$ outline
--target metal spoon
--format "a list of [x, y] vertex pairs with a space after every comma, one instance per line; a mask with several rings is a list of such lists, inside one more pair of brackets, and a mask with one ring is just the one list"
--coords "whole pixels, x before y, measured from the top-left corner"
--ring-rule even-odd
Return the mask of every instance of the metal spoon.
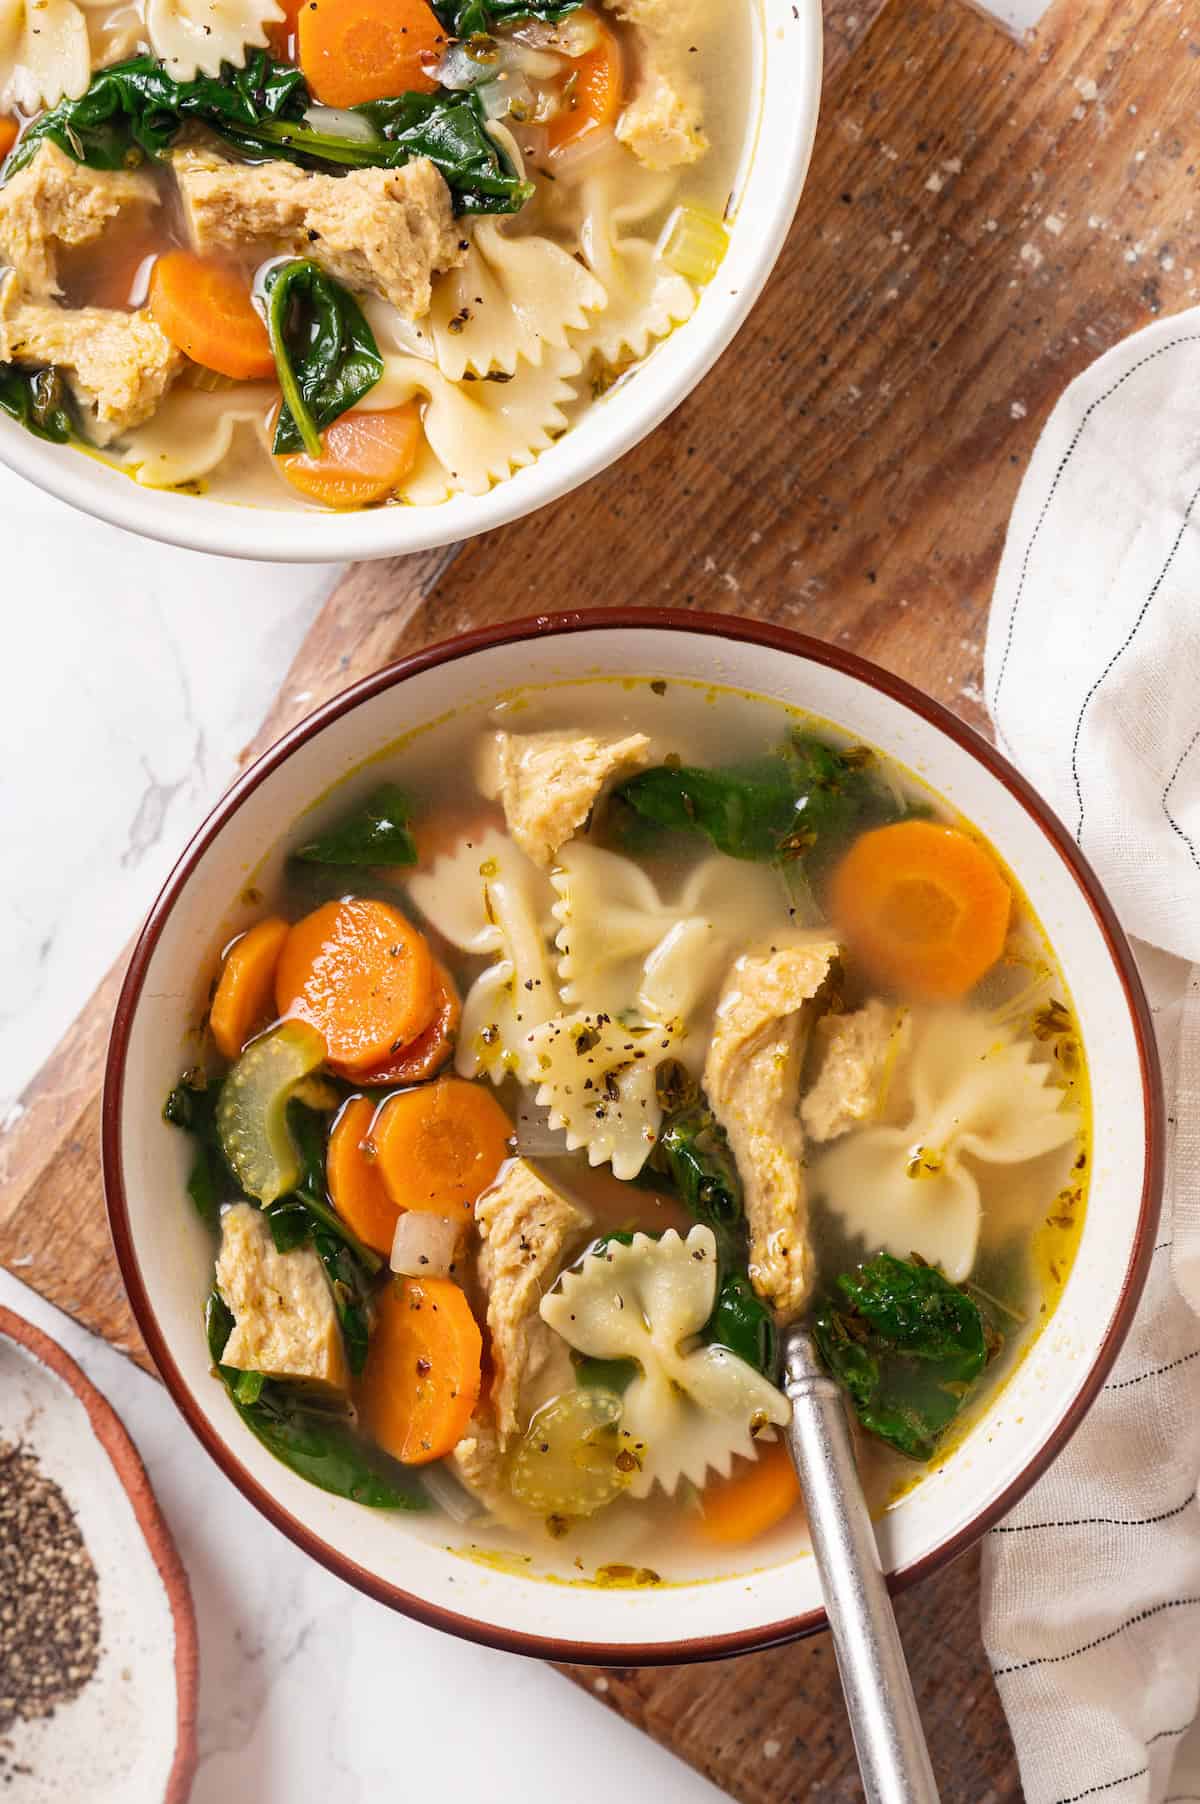
[[890, 1599], [883, 1576], [875, 1536], [857, 1472], [841, 1391], [820, 1365], [806, 1330], [793, 1326], [784, 1337], [784, 1389], [793, 1407], [786, 1439], [801, 1485], [867, 1804], [938, 1804], [939, 1796]]

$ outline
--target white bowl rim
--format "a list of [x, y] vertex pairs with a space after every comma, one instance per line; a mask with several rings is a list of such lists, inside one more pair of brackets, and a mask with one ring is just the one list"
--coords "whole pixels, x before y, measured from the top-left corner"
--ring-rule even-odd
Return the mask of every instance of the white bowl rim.
[[510, 523], [562, 497], [617, 462], [687, 398], [737, 334], [769, 278], [795, 215], [810, 164], [820, 108], [823, 59], [823, 24], [820, 0], [800, 0], [786, 12], [791, 66], [798, 63], [804, 77], [791, 97], [795, 107], [790, 146], [773, 171], [769, 202], [756, 225], [736, 291], [722, 290], [713, 330], [706, 332], [691, 320], [664, 340], [648, 359], [640, 381], [629, 384], [612, 410], [613, 429], [594, 436], [570, 431], [527, 466], [478, 496], [460, 495], [434, 507], [393, 507], [342, 513], [309, 513], [222, 503], [144, 487], [73, 448], [47, 444], [0, 414], [0, 461], [38, 487], [91, 516], [146, 537], [186, 549], [248, 559], [298, 563], [374, 559], [435, 549]]
[[996, 748], [939, 702], [887, 670], [837, 646], [770, 623], [679, 609], [615, 607], [532, 616], [471, 631], [395, 660], [337, 695], [282, 736], [227, 791], [189, 842], [144, 921], [118, 998], [106, 1061], [101, 1126], [103, 1182], [113, 1245], [135, 1319], [161, 1377], [189, 1427], [244, 1496], [289, 1539], [330, 1571], [376, 1600], [430, 1626], [497, 1649], [560, 1662], [605, 1666], [677, 1664], [763, 1650], [828, 1627], [825, 1610], [817, 1609], [733, 1633], [655, 1643], [603, 1644], [509, 1630], [454, 1612], [392, 1584], [335, 1549], [287, 1510], [248, 1472], [200, 1410], [176, 1364], [144, 1283], [133, 1239], [124, 1180], [122, 1125], [126, 1053], [147, 970], [161, 933], [200, 859], [251, 793], [302, 745], [354, 708], [415, 675], [492, 647], [538, 638], [608, 629], [673, 631], [760, 645], [827, 667], [860, 681], [914, 712], [977, 760], [1032, 817], [1082, 893], [1108, 949], [1127, 1003], [1141, 1074], [1145, 1154], [1137, 1215], [1116, 1306], [1072, 1405], [1007, 1486], [957, 1531], [910, 1564], [887, 1573], [888, 1589], [895, 1595], [946, 1566], [1010, 1511], [1065, 1447], [1100, 1391], [1129, 1330], [1148, 1273], [1160, 1210], [1165, 1164], [1165, 1102], [1152, 1016], [1132, 950], [1096, 875], [1069, 833], [1032, 786]]

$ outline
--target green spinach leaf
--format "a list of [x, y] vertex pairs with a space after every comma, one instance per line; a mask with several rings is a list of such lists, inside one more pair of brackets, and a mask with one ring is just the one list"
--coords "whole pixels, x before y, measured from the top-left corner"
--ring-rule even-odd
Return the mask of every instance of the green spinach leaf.
[[344, 818], [332, 827], [297, 849], [291, 857], [304, 862], [338, 866], [411, 866], [417, 862], [417, 850], [411, 831], [411, 805], [405, 792], [396, 784], [385, 784], [373, 792]]
[[828, 1298], [816, 1310], [812, 1333], [825, 1367], [847, 1390], [862, 1426], [911, 1459], [925, 1461], [933, 1457], [938, 1441], [962, 1409], [978, 1377], [1003, 1343], [966, 1291], [954, 1285], [935, 1267], [880, 1252], [873, 1259], [835, 1280], [836, 1297]]
[[693, 1217], [711, 1228], [717, 1243], [719, 1274], [714, 1310], [703, 1332], [706, 1341], [723, 1345], [774, 1380], [778, 1366], [778, 1333], [771, 1310], [755, 1292], [748, 1276], [748, 1244], [742, 1184], [726, 1135], [703, 1097], [666, 1117], [653, 1157], [656, 1170], [661, 1170]]
[[280, 158], [318, 169], [392, 168], [426, 155], [435, 163], [449, 186], [457, 213], [514, 213], [534, 192], [485, 130], [485, 117], [478, 96], [447, 92], [399, 95], [354, 109], [376, 129], [374, 139], [306, 121], [313, 100], [302, 72], [257, 49], [242, 68], [225, 63], [219, 75], [177, 83], [154, 57], [138, 56], [96, 73], [82, 96], [62, 101], [31, 124], [6, 165], [6, 179], [27, 166], [47, 138], [74, 160], [99, 169], [122, 169], [146, 159], [163, 160], [185, 123], [199, 122], [247, 156]]
[[265, 1447], [285, 1465], [323, 1490], [372, 1508], [420, 1510], [429, 1508], [429, 1500], [416, 1476], [356, 1435], [347, 1413], [322, 1407], [296, 1387], [222, 1365], [222, 1356], [234, 1323], [232, 1316], [214, 1287], [206, 1307], [206, 1330], [211, 1358], [241, 1418]]
[[481, 34], [492, 34], [498, 26], [534, 19], [550, 23], [557, 23], [579, 9], [585, 0], [529, 0], [436, 0], [434, 10], [450, 36], [465, 40]]
[[320, 432], [364, 397], [383, 374], [383, 363], [376, 341], [356, 299], [313, 261], [300, 259], [273, 267], [265, 278], [268, 329], [283, 397], [271, 446], [274, 455], [304, 450], [314, 457], [322, 455]]
[[201, 1068], [185, 1072], [166, 1099], [162, 1110], [164, 1120], [190, 1134], [195, 1141], [195, 1156], [187, 1184], [187, 1190], [200, 1216], [213, 1228], [218, 1227], [221, 1204], [249, 1199], [225, 1157], [216, 1121], [217, 1106], [221, 1087], [220, 1080], [209, 1078]]
[[363, 104], [354, 110], [369, 119], [391, 149], [383, 160], [389, 167], [425, 156], [436, 165], [451, 191], [457, 213], [500, 214], [517, 212], [533, 194], [535, 185], [522, 179], [487, 131], [482, 103], [478, 95], [441, 92], [430, 95], [411, 93]]
[[[613, 792], [618, 808], [631, 810], [645, 837], [647, 828], [703, 833], [718, 850], [738, 859], [787, 864], [800, 859], [810, 874], [821, 871], [850, 838], [865, 829], [900, 819], [908, 810], [876, 773], [874, 755], [864, 748], [839, 749], [797, 730], [790, 733], [775, 753], [739, 764], [718, 768], [660, 765], [629, 778]], [[639, 838], [635, 824], [627, 822], [623, 831], [636, 843]]]
[[80, 436], [70, 395], [61, 373], [53, 368], [29, 370], [0, 362], [0, 410], [8, 414], [34, 435], [54, 443], [66, 443], [70, 438]]

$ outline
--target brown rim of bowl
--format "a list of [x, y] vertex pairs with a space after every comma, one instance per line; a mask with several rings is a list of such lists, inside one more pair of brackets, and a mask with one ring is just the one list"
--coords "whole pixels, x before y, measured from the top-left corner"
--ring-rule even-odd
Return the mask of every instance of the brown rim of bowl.
[[1148, 1269], [1161, 1198], [1164, 1157], [1164, 1112], [1161, 1077], [1150, 1012], [1129, 944], [1096, 877], [1061, 823], [1012, 765], [973, 729], [910, 684], [850, 652], [782, 627], [725, 616], [668, 609], [615, 608], [541, 615], [468, 632], [397, 660], [336, 696], [283, 736], [231, 787], [190, 841], [156, 900], [139, 935], [116, 1007], [105, 1072], [102, 1112], [102, 1164], [111, 1235], [131, 1306], [156, 1366], [190, 1428], [243, 1495], [297, 1546], [363, 1593], [424, 1623], [500, 1650], [578, 1665], [628, 1666], [683, 1663], [763, 1650], [828, 1626], [822, 1609], [744, 1631], [672, 1642], [640, 1644], [580, 1643], [483, 1624], [392, 1586], [328, 1545], [286, 1510], [242, 1466], [199, 1409], [173, 1360], [145, 1289], [131, 1235], [121, 1156], [121, 1117], [127, 1043], [147, 968], [163, 926], [203, 853], [255, 788], [305, 742], [355, 707], [414, 675], [492, 647], [530, 639], [600, 630], [668, 630], [761, 645], [854, 677], [917, 714], [967, 751], [1026, 809], [1071, 873], [1090, 908], [1121, 980], [1137, 1044], [1142, 1084], [1146, 1154], [1137, 1224], [1117, 1306], [1094, 1361], [1068, 1412], [1007, 1488], [949, 1540], [887, 1578], [895, 1594], [943, 1567], [974, 1543], [1018, 1501], [1066, 1445], [1103, 1384], [1130, 1326]]
[[138, 1452], [116, 1411], [71, 1357], [57, 1342], [17, 1313], [0, 1304], [0, 1335], [12, 1340], [57, 1376], [77, 1398], [127, 1497], [158, 1574], [170, 1609], [174, 1634], [174, 1662], [176, 1689], [176, 1745], [163, 1795], [163, 1804], [187, 1804], [197, 1763], [198, 1645], [194, 1609], [187, 1574]]

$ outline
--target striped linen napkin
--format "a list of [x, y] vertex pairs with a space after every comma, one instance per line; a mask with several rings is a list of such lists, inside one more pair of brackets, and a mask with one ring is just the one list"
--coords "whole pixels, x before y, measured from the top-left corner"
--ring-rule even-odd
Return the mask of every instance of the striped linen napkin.
[[1167, 1192], [1148, 1285], [1134, 1327], [1104, 1390], [1060, 1460], [986, 1541], [982, 1604], [984, 1639], [1016, 1743], [1027, 1804], [1200, 1804], [1200, 1064], [1200, 309], [1155, 324], [1105, 355], [1070, 386], [1044, 430], [1018, 498], [993, 601], [986, 652], [986, 694], [999, 742], [1056, 810], [1097, 870], [1134, 944], [1155, 1014], [1167, 1088], [1169, 1125]]

